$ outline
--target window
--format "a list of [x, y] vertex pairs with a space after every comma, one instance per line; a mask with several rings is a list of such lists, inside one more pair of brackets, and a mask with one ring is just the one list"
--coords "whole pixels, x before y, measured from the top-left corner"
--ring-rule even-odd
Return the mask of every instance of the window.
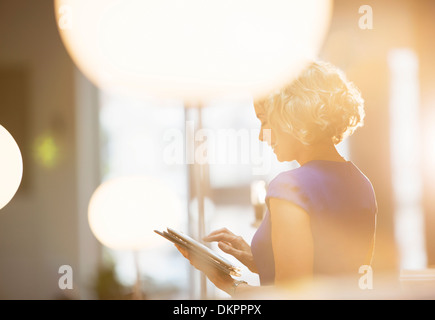
[[[168, 165], [163, 158], [165, 145], [164, 141], [165, 131], [174, 129], [182, 132], [184, 115], [181, 105], [176, 103], [170, 104], [163, 102], [136, 100], [101, 92], [100, 116], [102, 181], [115, 177], [127, 175], [146, 175], [162, 179], [177, 190], [181, 199], [186, 199], [186, 173], [183, 165]], [[138, 253], [138, 263], [143, 291], [147, 298], [154, 298], [159, 297], [167, 299], [178, 298], [187, 298], [183, 295], [187, 290], [187, 267], [182, 256], [175, 251], [173, 246], [169, 246], [144, 250]], [[115, 273], [122, 286], [133, 287], [136, 281], [136, 266], [133, 253], [105, 249], [105, 253], [111, 257], [115, 265]]]
[[418, 58], [412, 50], [404, 48], [391, 50], [388, 57], [391, 78], [390, 93], [390, 111], [391, 161], [393, 190], [395, 205], [395, 216], [394, 214], [396, 240], [399, 248], [400, 264], [400, 269], [420, 269], [426, 267], [426, 258], [424, 236], [424, 225], [422, 203], [422, 179], [419, 167], [420, 149], [419, 143], [420, 139], [419, 132], [419, 94], [418, 71]]

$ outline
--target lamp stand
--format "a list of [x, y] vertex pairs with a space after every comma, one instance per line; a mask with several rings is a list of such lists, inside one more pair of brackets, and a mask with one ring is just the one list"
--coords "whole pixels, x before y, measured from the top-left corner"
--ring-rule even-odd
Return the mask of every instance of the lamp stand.
[[[202, 163], [198, 163], [195, 158], [195, 132], [202, 129], [202, 106], [198, 105], [197, 107], [193, 108], [185, 108], [185, 123], [187, 123], [188, 117], [188, 111], [191, 109], [195, 109], [197, 112], [197, 124], [192, 133], [188, 131], [186, 126], [186, 160], [188, 158], [187, 164], [189, 184], [189, 188], [188, 188], [197, 200], [197, 207], [198, 213], [196, 230], [192, 230], [192, 221], [189, 217], [188, 226], [190, 234], [196, 234], [199, 241], [205, 236], [205, 210], [204, 206], [205, 194], [204, 192], [205, 188], [205, 165]], [[201, 271], [200, 276], [200, 299], [207, 299], [207, 278]], [[194, 275], [191, 270], [190, 275], [191, 279], [190, 283], [192, 287], [195, 285], [193, 280]], [[192, 197], [191, 193], [188, 197], [188, 204]], [[191, 138], [194, 143], [190, 144]], [[189, 134], [194, 136], [187, 136]]]
[[135, 300], [143, 300], [142, 285], [141, 280], [141, 276], [139, 264], [139, 252], [136, 250], [134, 250], [133, 253], [134, 262], [136, 271], [136, 282], [134, 286], [133, 295], [132, 299]]

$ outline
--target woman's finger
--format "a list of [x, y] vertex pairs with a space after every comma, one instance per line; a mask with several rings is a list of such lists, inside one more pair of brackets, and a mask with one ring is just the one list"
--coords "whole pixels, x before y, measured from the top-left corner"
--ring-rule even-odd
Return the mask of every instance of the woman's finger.
[[219, 234], [226, 234], [233, 235], [233, 233], [231, 231], [226, 228], [222, 228], [211, 232], [207, 237], [212, 236]]
[[199, 270], [203, 271], [206, 270], [207, 266], [205, 262], [199, 257], [192, 252], [192, 253], [188, 250], [187, 249], [176, 244], [174, 244], [176, 247], [185, 258], [189, 260], [190, 264]]
[[233, 235], [228, 234], [224, 233], [216, 233], [218, 234], [210, 235], [209, 235], [203, 238], [204, 241], [210, 242], [217, 241], [221, 241], [230, 242], [230, 243], [234, 240], [235, 236]]
[[183, 247], [180, 246], [176, 244], [174, 244], [175, 246], [186, 259], [189, 259], [189, 254], [188, 250]]
[[228, 244], [219, 241], [218, 245], [221, 250], [231, 255], [237, 259], [246, 266], [248, 267], [248, 269], [255, 273], [258, 273], [257, 270], [255, 263], [253, 259], [252, 254], [250, 254], [245, 250], [239, 250], [235, 248]]
[[241, 251], [235, 248], [231, 245], [227, 244], [223, 242], [219, 242], [218, 245], [219, 248], [226, 253], [227, 253], [233, 256], [238, 259], [242, 257], [243, 253], [243, 251]]
[[241, 249], [245, 246], [245, 242], [242, 237], [231, 234], [224, 233], [220, 233], [214, 235], [203, 238], [204, 241], [211, 242], [226, 242], [232, 245], [237, 248]]

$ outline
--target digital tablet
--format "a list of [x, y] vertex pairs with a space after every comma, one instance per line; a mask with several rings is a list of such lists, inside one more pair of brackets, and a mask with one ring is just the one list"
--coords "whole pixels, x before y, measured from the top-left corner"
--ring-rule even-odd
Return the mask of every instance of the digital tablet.
[[167, 231], [163, 231], [153, 230], [158, 234], [170, 241], [187, 249], [191, 251], [204, 261], [214, 266], [220, 270], [230, 275], [235, 276], [240, 276], [240, 268], [236, 267], [232, 263], [215, 252], [203, 244], [199, 242], [187, 235], [179, 231], [177, 231], [171, 228], [167, 228]]

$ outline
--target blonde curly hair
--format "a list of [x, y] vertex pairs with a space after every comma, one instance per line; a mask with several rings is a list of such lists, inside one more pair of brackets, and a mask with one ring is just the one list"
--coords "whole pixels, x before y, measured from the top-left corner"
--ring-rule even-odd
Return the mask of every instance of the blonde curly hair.
[[281, 90], [271, 94], [255, 103], [265, 114], [270, 124], [292, 134], [306, 146], [330, 139], [334, 144], [338, 144], [346, 137], [352, 135], [357, 128], [362, 126], [365, 115], [364, 108], [364, 101], [358, 88], [351, 82], [347, 80], [341, 70], [329, 63], [317, 61], [312, 63], [301, 73], [299, 77]]

